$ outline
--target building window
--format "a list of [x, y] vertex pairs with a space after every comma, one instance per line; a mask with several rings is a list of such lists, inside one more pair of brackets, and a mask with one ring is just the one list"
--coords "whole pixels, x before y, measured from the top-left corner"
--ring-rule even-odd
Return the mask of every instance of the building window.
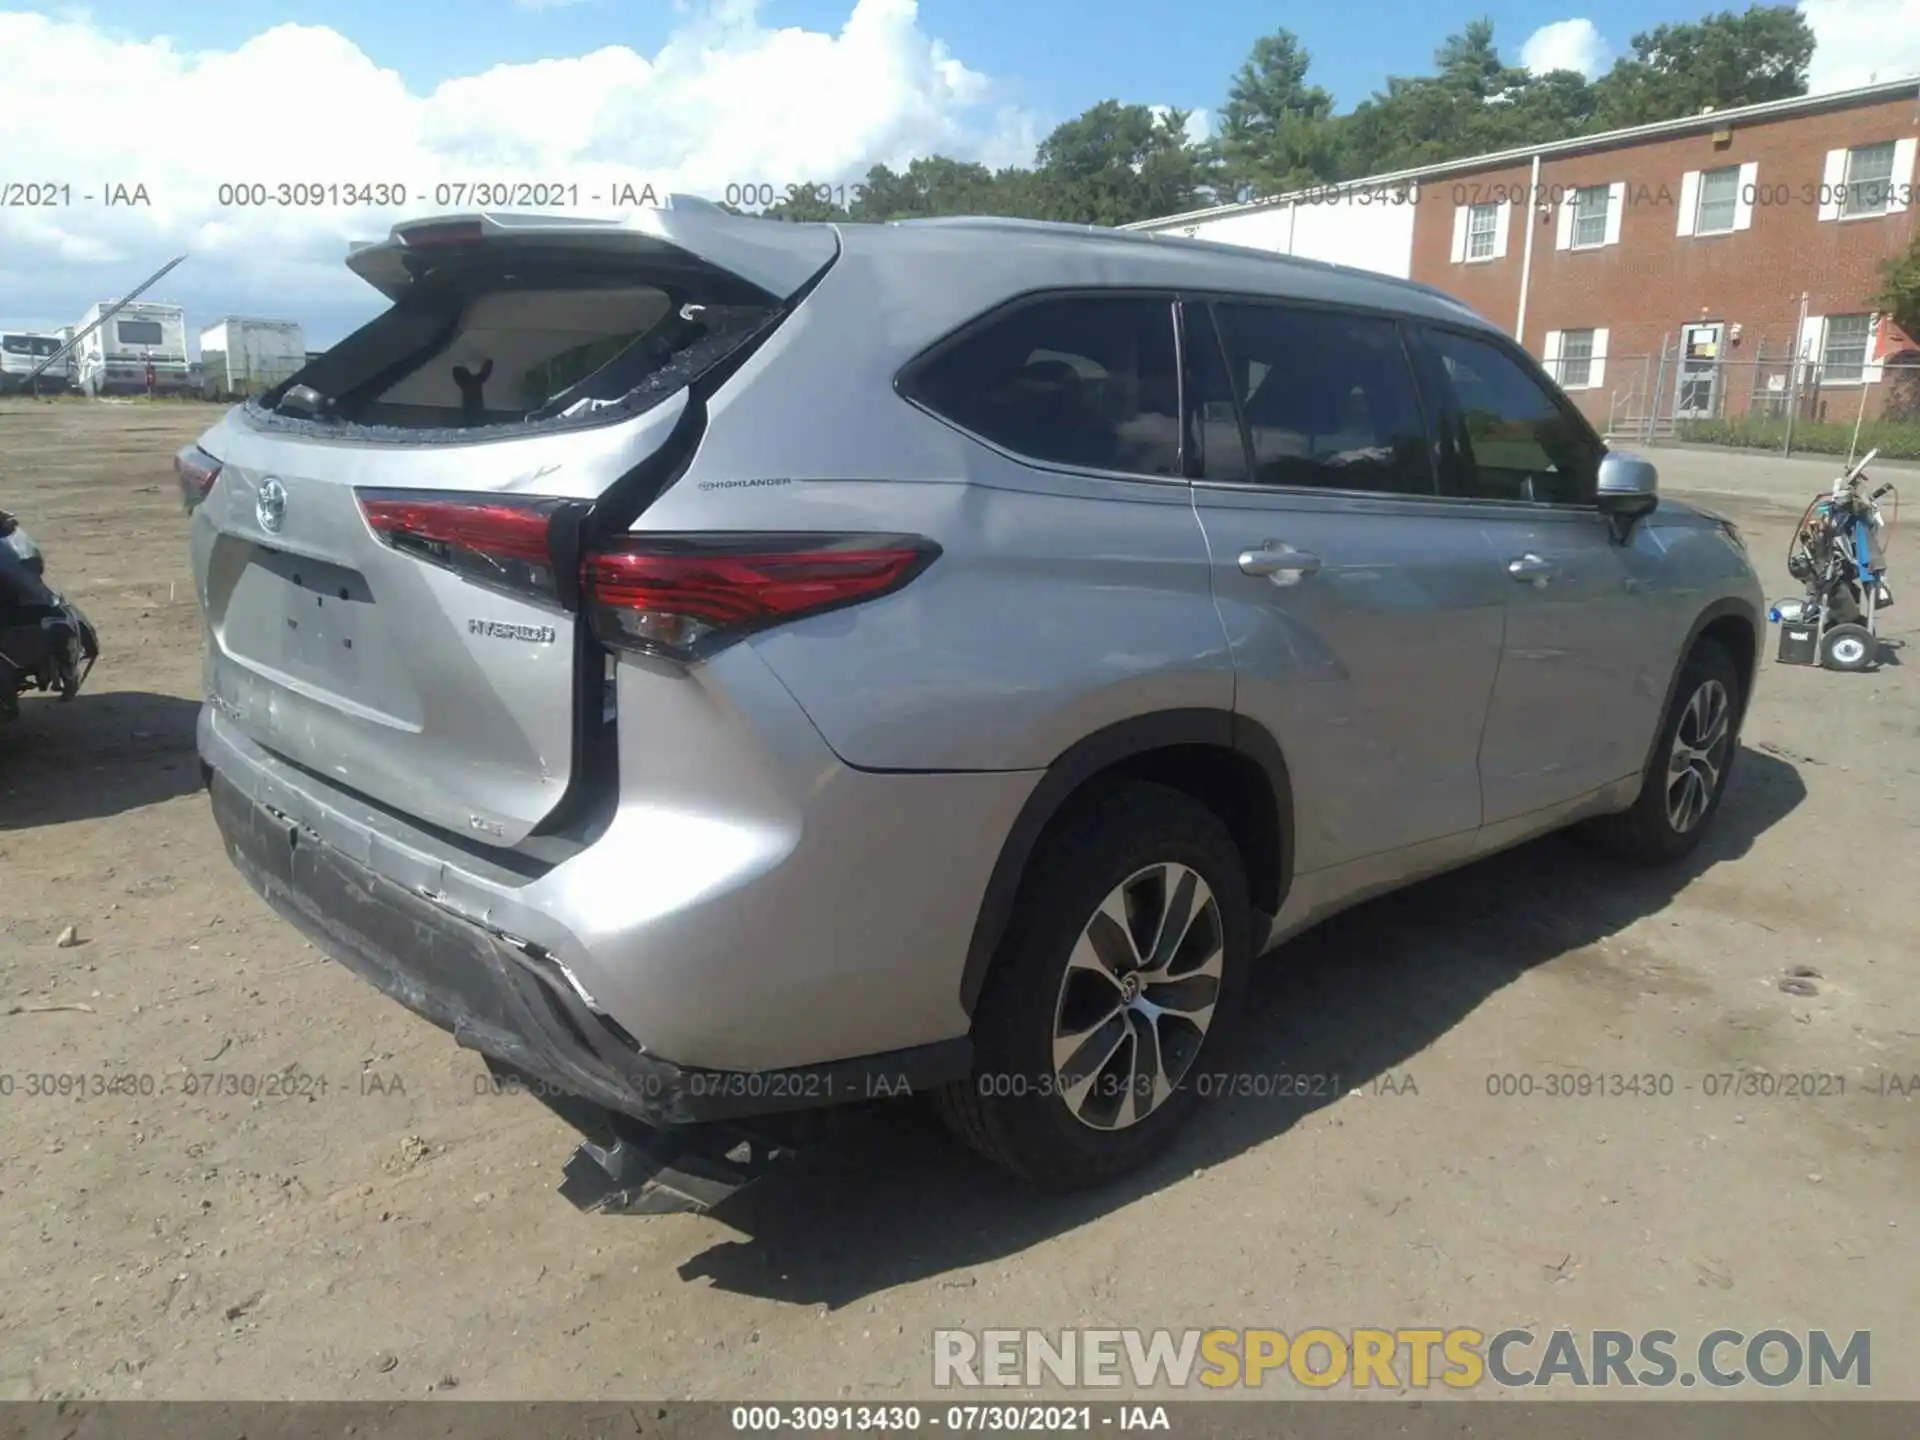
[[1595, 336], [1593, 329], [1565, 331], [1561, 333], [1558, 382], [1566, 389], [1585, 388], [1590, 385]]
[[1574, 218], [1572, 245], [1576, 248], [1602, 245], [1606, 243], [1610, 187], [1603, 185], [1579, 188], [1574, 197]]
[[1469, 214], [1466, 260], [1487, 260], [1495, 257], [1498, 208], [1495, 204], [1479, 204], [1471, 207]]
[[1868, 314], [1827, 316], [1822, 357], [1822, 378], [1825, 383], [1844, 383], [1857, 382], [1863, 380], [1872, 325], [1872, 316]]
[[1694, 234], [1714, 234], [1732, 232], [1735, 227], [1740, 186], [1740, 167], [1733, 166], [1701, 173], [1697, 209]]
[[1847, 154], [1845, 186], [1841, 198], [1842, 217], [1883, 214], [1889, 209], [1892, 196], [1892, 182], [1895, 160], [1895, 143], [1890, 142], [1853, 148]]

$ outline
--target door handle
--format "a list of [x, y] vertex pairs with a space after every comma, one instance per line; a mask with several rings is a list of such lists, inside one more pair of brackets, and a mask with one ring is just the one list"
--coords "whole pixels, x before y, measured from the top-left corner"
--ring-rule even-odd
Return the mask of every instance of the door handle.
[[1531, 584], [1538, 588], [1543, 587], [1558, 576], [1558, 566], [1552, 561], [1531, 552], [1509, 561], [1508, 572], [1515, 580]]
[[1318, 556], [1269, 539], [1259, 547], [1243, 550], [1238, 557], [1238, 568], [1248, 576], [1280, 578], [1285, 577], [1284, 583], [1290, 583], [1293, 579], [1309, 577], [1318, 572], [1322, 563]]

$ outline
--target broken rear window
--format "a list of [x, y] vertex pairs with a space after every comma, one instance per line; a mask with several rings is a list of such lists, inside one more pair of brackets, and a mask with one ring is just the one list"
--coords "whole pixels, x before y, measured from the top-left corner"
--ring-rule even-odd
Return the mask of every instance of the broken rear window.
[[560, 266], [469, 266], [459, 274], [405, 293], [387, 312], [312, 362], [284, 388], [267, 396], [263, 408], [295, 422], [405, 432], [586, 421], [630, 416], [675, 393], [767, 326], [778, 312], [773, 302], [743, 303], [737, 287], [714, 303], [686, 284], [650, 284], [642, 271], [583, 273]]

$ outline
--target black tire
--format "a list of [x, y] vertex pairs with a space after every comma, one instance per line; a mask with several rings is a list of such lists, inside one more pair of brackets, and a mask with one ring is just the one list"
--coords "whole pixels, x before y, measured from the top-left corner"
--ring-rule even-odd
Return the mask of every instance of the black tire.
[[[1070, 805], [1049, 828], [1032, 859], [974, 1013], [974, 1076], [934, 1092], [934, 1107], [951, 1129], [980, 1154], [1036, 1185], [1061, 1191], [1101, 1183], [1143, 1165], [1172, 1140], [1200, 1100], [1199, 1065], [1219, 1054], [1238, 1011], [1252, 943], [1244, 863], [1227, 828], [1212, 812], [1178, 790], [1126, 780], [1102, 787]], [[1090, 987], [1094, 1014], [1107, 1002], [1097, 991], [1107, 981], [1097, 973], [1077, 976], [1070, 1001], [1066, 975], [1077, 946], [1102, 905], [1128, 883], [1144, 930], [1154, 894], [1165, 896], [1165, 881], [1142, 874], [1159, 865], [1184, 866], [1213, 893], [1211, 920], [1204, 905], [1190, 910], [1195, 947], [1167, 965], [1174, 984], [1135, 986], [1135, 994], [1192, 1003], [1206, 993], [1207, 974], [1190, 974], [1194, 957], [1218, 940], [1219, 964], [1209, 1021], [1194, 1044], [1194, 1026], [1180, 1020], [1155, 1021], [1121, 1010], [1087, 1033], [1119, 1037], [1119, 1047], [1078, 1100], [1089, 1111], [1132, 1105], [1128, 1066], [1136, 1059], [1159, 1054], [1180, 1079], [1147, 1114], [1101, 1129], [1070, 1109], [1053, 1057], [1056, 1024]], [[1107, 930], [1109, 940], [1127, 941], [1125, 928]]]
[[1865, 624], [1843, 623], [1829, 627], [1820, 641], [1819, 665], [1827, 669], [1850, 673], [1860, 673], [1874, 668], [1878, 658], [1877, 640]]
[[[1746, 700], [1737, 667], [1723, 646], [1705, 637], [1698, 641], [1683, 664], [1637, 799], [1628, 810], [1586, 822], [1573, 833], [1619, 859], [1645, 866], [1669, 865], [1685, 858], [1697, 847], [1718, 811], [1739, 746], [1739, 729]], [[1714, 748], [1714, 776], [1703, 807], [1685, 827], [1677, 823], [1670, 803], [1669, 769], [1683, 722], [1691, 723], [1688, 712], [1705, 688], [1718, 685], [1727, 706], [1725, 736]]]

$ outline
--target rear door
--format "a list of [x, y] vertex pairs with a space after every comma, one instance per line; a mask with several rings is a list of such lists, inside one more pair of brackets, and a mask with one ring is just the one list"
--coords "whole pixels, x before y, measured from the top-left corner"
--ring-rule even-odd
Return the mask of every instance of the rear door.
[[1442, 487], [1487, 528], [1507, 603], [1506, 639], [1479, 755], [1488, 827], [1567, 804], [1640, 769], [1664, 692], [1669, 601], [1656, 531], [1637, 526], [1632, 545], [1619, 546], [1595, 502], [1601, 442], [1516, 348], [1502, 338], [1427, 327], [1415, 346], [1431, 404], [1442, 420]]
[[1195, 498], [1212, 554], [1216, 600], [1234, 650], [1238, 710], [1268, 727], [1288, 755], [1298, 818], [1296, 870], [1301, 874], [1448, 837], [1470, 838], [1480, 822], [1478, 737], [1498, 661], [1505, 597], [1478, 519], [1438, 497], [1431, 437], [1398, 328], [1388, 317], [1251, 301], [1225, 300], [1186, 306]]
[[624, 525], [653, 483], [647, 464], [684, 448], [700, 410], [688, 387], [753, 347], [837, 249], [831, 229], [738, 220], [707, 208], [646, 213], [630, 226], [465, 221], [413, 229], [353, 257], [355, 269], [396, 300], [391, 310], [320, 357], [259, 405], [234, 410], [200, 442], [221, 469], [193, 521], [196, 577], [210, 635], [206, 690], [215, 721], [330, 782], [429, 823], [502, 846], [519, 842], [556, 808], [601, 717], [605, 656], [576, 622], [577, 554], [598, 525]]

